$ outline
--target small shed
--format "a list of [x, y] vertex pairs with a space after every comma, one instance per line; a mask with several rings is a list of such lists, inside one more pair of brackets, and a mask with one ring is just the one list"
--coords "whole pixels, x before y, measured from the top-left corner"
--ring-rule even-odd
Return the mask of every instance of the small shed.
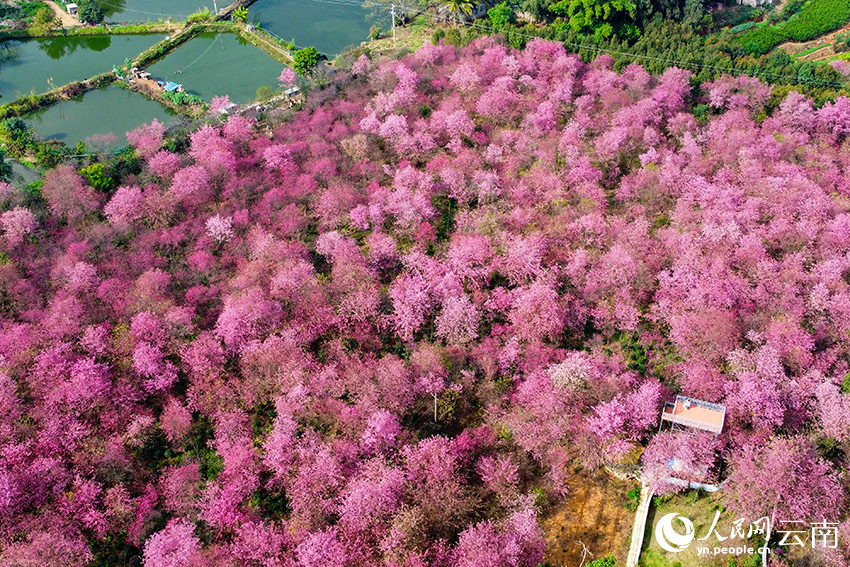
[[293, 87], [289, 89], [287, 89], [284, 93], [287, 97], [292, 97], [300, 93], [300, 91], [298, 87]]
[[73, 16], [77, 16], [78, 14], [78, 5], [74, 3], [70, 3], [65, 5], [68, 13]]
[[678, 425], [710, 432], [716, 435], [722, 432], [725, 420], [725, 406], [678, 395], [675, 402], [666, 402], [662, 414], [662, 422], [667, 421], [671, 423], [671, 427]]
[[168, 81], [163, 87], [164, 90], [168, 92], [175, 92], [179, 90], [182, 86], [172, 81]]

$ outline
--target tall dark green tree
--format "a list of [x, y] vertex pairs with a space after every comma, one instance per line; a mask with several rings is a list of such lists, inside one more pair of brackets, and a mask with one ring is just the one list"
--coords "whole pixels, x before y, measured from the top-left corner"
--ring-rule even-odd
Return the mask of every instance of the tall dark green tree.
[[549, 11], [549, 7], [554, 4], [558, 0], [520, 0], [519, 4], [520, 10], [527, 12], [538, 20], [545, 20], [551, 17], [552, 13]]
[[96, 25], [103, 22], [105, 15], [103, 10], [97, 2], [93, 0], [82, 0], [80, 3], [78, 12], [80, 21], [84, 23]]

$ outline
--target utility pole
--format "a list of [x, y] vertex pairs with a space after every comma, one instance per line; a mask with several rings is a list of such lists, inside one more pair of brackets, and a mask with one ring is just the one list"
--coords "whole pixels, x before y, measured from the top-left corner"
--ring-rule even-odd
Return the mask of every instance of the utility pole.
[[217, 0], [213, 0], [214, 2], [214, 8], [215, 12], [214, 13], [216, 17], [218, 15]]
[[396, 15], [395, 9], [395, 5], [394, 2], [391, 6], [392, 29], [392, 33], [394, 41], [395, 41], [396, 37], [395, 31]]

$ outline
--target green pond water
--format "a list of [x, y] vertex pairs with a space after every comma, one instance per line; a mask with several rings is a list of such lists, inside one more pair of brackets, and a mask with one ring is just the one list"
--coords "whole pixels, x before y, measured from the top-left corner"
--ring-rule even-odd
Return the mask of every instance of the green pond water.
[[187, 42], [147, 69], [156, 79], [181, 83], [186, 91], [209, 101], [215, 96], [228, 95], [233, 103], [245, 103], [254, 100], [257, 88], [266, 85], [277, 88], [277, 78], [283, 68], [282, 64], [253, 45], [246, 43], [234, 34], [203, 34]]
[[361, 0], [259, 0], [249, 7], [250, 20], [259, 22], [261, 26], [287, 41], [292, 40], [299, 47], [314, 46], [321, 52], [331, 56], [337, 55], [347, 47], [359, 44], [367, 39], [371, 25], [376, 24], [387, 30], [390, 24], [390, 17], [386, 13], [374, 18], [371, 13], [363, 8]]
[[[207, 8], [212, 12], [214, 8], [214, 0], [129, 0], [98, 0], [98, 4], [104, 9], [106, 22], [141, 22], [165, 20], [169, 18], [177, 20], [185, 20], [191, 14]], [[217, 0], [218, 7], [221, 8], [231, 3], [229, 0]]]
[[22, 94], [41, 93], [76, 80], [81, 80], [109, 71], [116, 65], [120, 66], [126, 58], [135, 56], [164, 37], [157, 35], [135, 36], [62, 37], [32, 40], [7, 40], [0, 43], [0, 103], [10, 102]]
[[[349, 46], [356, 45], [367, 39], [370, 26], [375, 23], [386, 29], [390, 24], [389, 14], [383, 14], [376, 20], [362, 5], [362, 0], [260, 0], [249, 7], [249, 20], [255, 22], [286, 40], [293, 40], [300, 47], [312, 45], [325, 54], [336, 55]], [[136, 22], [155, 21], [167, 19], [185, 20], [188, 15], [206, 8], [213, 12], [216, 6], [220, 9], [230, 4], [231, 0], [181, 0], [99, 0], [99, 4], [104, 8], [108, 22]]]
[[93, 148], [113, 150], [127, 144], [125, 133], [155, 119], [169, 125], [175, 121], [174, 114], [156, 102], [149, 100], [138, 94], [127, 91], [115, 86], [111, 86], [104, 89], [90, 91], [80, 98], [58, 103], [27, 117], [28, 124], [40, 138], [60, 140], [69, 146], [74, 146], [77, 141], [84, 141]]

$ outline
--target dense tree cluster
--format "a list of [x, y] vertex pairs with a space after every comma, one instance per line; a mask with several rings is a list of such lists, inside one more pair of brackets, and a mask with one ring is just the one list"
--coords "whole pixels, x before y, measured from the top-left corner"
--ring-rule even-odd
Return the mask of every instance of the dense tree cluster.
[[[376, 63], [363, 56], [265, 136], [241, 115], [204, 125], [185, 139], [166, 139], [158, 122], [128, 135], [145, 166], [107, 194], [93, 189], [68, 165], [49, 172], [40, 191], [0, 190], [0, 565], [130, 564], [135, 555], [147, 567], [243, 566], [536, 567], [544, 550], [539, 510], [566, 493], [570, 466], [622, 465], [641, 452], [646, 477], [663, 489], [671, 454], [690, 472], [722, 455], [728, 465], [727, 505], [750, 519], [772, 508], [794, 520], [843, 518], [850, 403], [842, 381], [850, 370], [850, 100], [841, 98], [816, 110], [811, 100], [793, 91], [767, 116], [770, 89], [756, 79], [722, 77], [694, 93], [690, 73], [673, 67], [656, 77], [634, 64], [617, 73], [607, 55], [586, 64], [557, 43], [534, 39], [520, 52], [485, 37], [463, 48], [427, 43], [414, 54]], [[726, 428], [718, 439], [655, 433], [663, 401], [677, 393], [728, 405]], [[845, 566], [844, 548], [823, 559]], [[697, 121], [693, 107], [709, 109]]]
[[[675, 16], [683, 12], [674, 6], [640, 7], [644, 4], [639, 0], [634, 20], [624, 15], [618, 20], [612, 11], [611, 21], [617, 24], [609, 29], [602, 23], [574, 28], [568, 13], [542, 26], [519, 22], [515, 25], [505, 24], [504, 18], [482, 20], [461, 32], [453, 29], [436, 31], [433, 42], [443, 38], [449, 43], [463, 45], [484, 33], [503, 33], [510, 46], [521, 48], [531, 39], [537, 37], [564, 42], [569, 51], [579, 53], [586, 62], [604, 53], [616, 57], [615, 69], [619, 71], [632, 63], [637, 63], [653, 74], [660, 74], [673, 65], [693, 71], [695, 82], [711, 81], [724, 74], [743, 74], [757, 77], [775, 86], [776, 94], [772, 103], [778, 103], [792, 89], [814, 97], [817, 104], [850, 94], [846, 81], [827, 64], [817, 61], [808, 61], [793, 57], [781, 49], [752, 50], [744, 40], [747, 34], [735, 35], [729, 28], [709, 33], [710, 16], [703, 16], [691, 9], [690, 2], [683, 8], [685, 14], [692, 13], [692, 17]], [[639, 24], [640, 33], [636, 35], [632, 20]], [[561, 7], [567, 10], [576, 3], [568, 2]], [[546, 14], [555, 16], [546, 5]]]

